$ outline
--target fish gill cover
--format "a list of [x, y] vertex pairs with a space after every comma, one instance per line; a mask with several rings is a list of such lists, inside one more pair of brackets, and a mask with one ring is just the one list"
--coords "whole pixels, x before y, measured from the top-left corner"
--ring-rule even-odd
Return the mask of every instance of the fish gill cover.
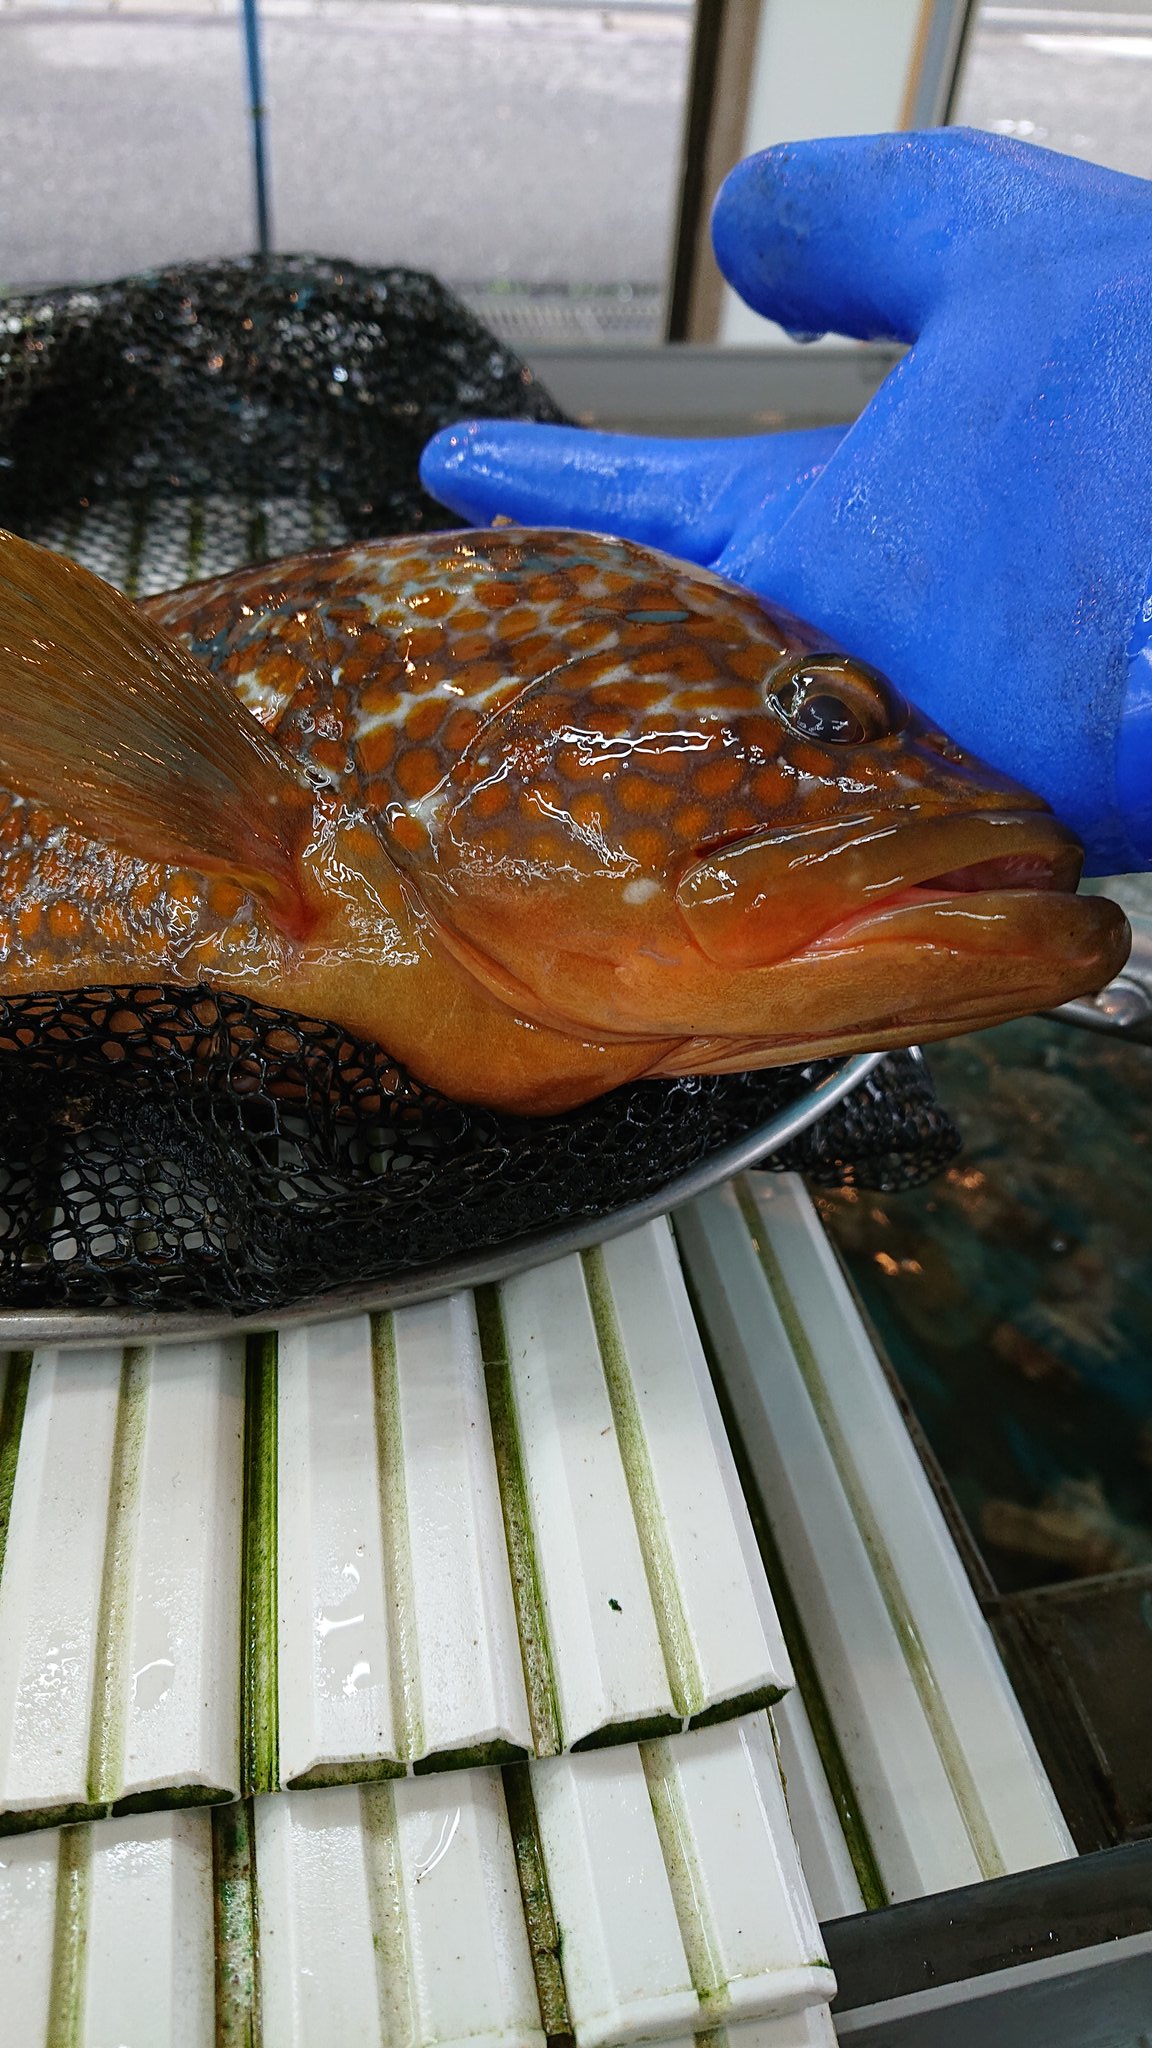
[[[519, 1118], [451, 1102], [415, 1081], [381, 1051], [329, 1026], [202, 989], [140, 988], [15, 997], [0, 1005], [0, 1299], [12, 1305], [260, 1309], [502, 1243], [563, 1220], [605, 1215], [649, 1193], [794, 1100], [836, 1063], [632, 1084], [564, 1116]], [[556, 421], [564, 417], [528, 369], [430, 276], [291, 255], [211, 264], [0, 300], [0, 524], [66, 551], [136, 595], [306, 546], [455, 524], [419, 487], [418, 453], [435, 429], [474, 414]], [[851, 1183], [888, 1190], [918, 1184], [954, 1156], [959, 1140], [923, 1071], [907, 1054], [892, 1054], [849, 1099], [773, 1159], [830, 1186]]]

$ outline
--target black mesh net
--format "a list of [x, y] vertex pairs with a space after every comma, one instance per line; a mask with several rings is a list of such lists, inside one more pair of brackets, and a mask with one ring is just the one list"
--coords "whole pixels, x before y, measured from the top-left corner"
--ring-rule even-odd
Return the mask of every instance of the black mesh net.
[[[202, 989], [141, 989], [16, 998], [0, 1004], [0, 1299], [11, 1305], [271, 1309], [349, 1282], [369, 1283], [575, 1218], [604, 1216], [653, 1191], [774, 1114], [834, 1068], [827, 1062], [749, 1074], [633, 1084], [564, 1117], [518, 1119], [448, 1101], [339, 1029]], [[432, 278], [304, 257], [179, 269], [99, 287], [8, 298], [0, 309], [0, 522], [71, 553], [131, 592], [154, 590], [311, 545], [453, 523], [418, 487], [417, 456], [433, 430], [472, 413], [551, 420], [563, 417], [529, 372]], [[960, 1142], [921, 1065], [899, 1053], [771, 1164], [800, 1169], [822, 1184], [894, 1189], [923, 1181], [954, 1155]]]
[[[432, 277], [405, 270], [368, 268], [309, 257], [276, 256], [177, 268], [99, 286], [9, 297], [0, 304], [0, 523], [22, 531], [73, 511], [79, 525], [97, 503], [131, 503], [138, 514], [156, 499], [194, 499], [225, 502], [227, 566], [284, 553], [322, 539], [377, 537], [458, 523], [420, 489], [417, 464], [424, 442], [440, 427], [474, 414], [558, 422], [564, 417], [530, 371]], [[163, 588], [216, 571], [196, 560], [196, 536], [172, 542]], [[295, 543], [271, 530], [282, 510], [303, 536]]]

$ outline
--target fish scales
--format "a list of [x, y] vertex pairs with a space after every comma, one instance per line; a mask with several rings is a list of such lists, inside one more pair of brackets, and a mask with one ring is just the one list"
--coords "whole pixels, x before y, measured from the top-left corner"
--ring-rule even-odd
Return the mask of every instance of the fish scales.
[[128, 980], [206, 982], [329, 1019], [380, 1043], [444, 1092], [529, 1111], [560, 1108], [643, 1073], [722, 1071], [968, 1029], [1102, 984], [1124, 957], [1125, 923], [1113, 906], [1074, 897], [1079, 850], [1042, 803], [933, 731], [882, 677], [723, 578], [623, 541], [506, 529], [361, 545], [245, 570], [130, 607], [81, 571], [48, 568], [27, 544], [0, 540], [0, 680], [8, 663], [12, 708], [0, 717], [0, 917], [0, 992]]

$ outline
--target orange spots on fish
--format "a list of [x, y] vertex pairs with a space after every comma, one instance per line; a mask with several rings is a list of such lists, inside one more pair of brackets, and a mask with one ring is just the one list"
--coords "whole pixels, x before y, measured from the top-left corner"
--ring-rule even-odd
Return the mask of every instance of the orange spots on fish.
[[555, 659], [556, 643], [551, 633], [539, 631], [516, 643], [516, 660], [521, 673], [525, 673], [551, 667]]
[[659, 827], [643, 825], [631, 828], [621, 836], [622, 849], [642, 867], [661, 871], [666, 864], [668, 851], [666, 835]]
[[752, 774], [749, 786], [751, 796], [766, 815], [770, 815], [781, 807], [790, 783], [778, 767], [764, 767], [758, 769]]
[[654, 816], [665, 812], [668, 804], [667, 790], [660, 784], [634, 773], [621, 783], [618, 794], [622, 808], [629, 813]]
[[413, 608], [419, 606], [424, 615], [433, 619], [441, 619], [452, 613], [457, 601], [453, 593], [446, 590], [433, 590], [414, 597], [408, 601]]
[[131, 891], [129, 901], [134, 918], [143, 923], [156, 905], [159, 893], [154, 876], [151, 875], [137, 882]]
[[727, 796], [740, 786], [745, 774], [745, 764], [738, 758], [721, 756], [704, 758], [693, 770], [691, 780], [693, 790], [700, 798], [713, 798]]
[[783, 651], [783, 641], [770, 642], [766, 645], [757, 641], [750, 646], [726, 649], [726, 663], [731, 672], [741, 679], [760, 686]]
[[742, 750], [750, 760], [757, 764], [767, 761], [774, 761], [779, 756], [784, 735], [778, 723], [765, 714], [752, 713], [744, 716], [740, 724], [740, 738]]
[[394, 728], [382, 723], [359, 740], [357, 749], [362, 770], [366, 777], [378, 776], [390, 764], [395, 754], [397, 741]]
[[[119, 952], [128, 942], [128, 923], [121, 908], [117, 904], [107, 903], [97, 908], [93, 922], [97, 937], [110, 949]], [[127, 1013], [133, 1017], [133, 1027], [139, 1026], [135, 1013]]]
[[499, 634], [502, 642], [513, 643], [520, 641], [538, 629], [540, 622], [540, 616], [538, 608], [534, 606], [518, 606], [504, 613], [499, 622]]
[[364, 691], [380, 667], [377, 653], [374, 649], [358, 653], [343, 653], [340, 664], [340, 677], [342, 686], [355, 693], [358, 704], [362, 699]]
[[475, 632], [462, 633], [458, 637], [454, 632], [452, 642], [453, 671], [458, 677], [464, 664], [481, 660], [491, 655], [493, 644], [491, 634]]
[[571, 798], [568, 808], [569, 815], [578, 827], [597, 838], [603, 834], [605, 815], [604, 799], [599, 796], [582, 792]]
[[470, 811], [475, 817], [485, 820], [495, 818], [509, 806], [512, 793], [505, 778], [492, 780], [474, 792], [470, 800]]
[[403, 701], [401, 690], [390, 682], [374, 684], [363, 692], [360, 700], [362, 713], [366, 719], [387, 719], [395, 716]]
[[287, 650], [280, 651], [274, 650], [261, 662], [259, 679], [262, 691], [275, 693], [287, 700], [308, 676], [307, 664], [295, 654]]
[[602, 777], [605, 771], [605, 764], [591, 749], [575, 744], [565, 744], [558, 748], [555, 759], [556, 770], [566, 781], [579, 783]]
[[35, 903], [22, 905], [17, 914], [16, 923], [21, 939], [26, 941], [35, 937], [40, 928], [42, 920], [41, 906]]
[[469, 635], [478, 635], [488, 624], [488, 614], [476, 605], [466, 605], [453, 615], [453, 645], [459, 647], [462, 638]]
[[526, 575], [523, 585], [523, 595], [532, 605], [542, 609], [554, 605], [568, 594], [568, 583], [566, 577], [555, 573], [543, 572]]
[[5, 895], [9, 900], [21, 894], [28, 885], [34, 871], [34, 861], [32, 853], [26, 849], [21, 849], [7, 857], [3, 866], [3, 884]]
[[713, 678], [708, 684], [681, 690], [677, 696], [677, 704], [687, 711], [720, 714], [729, 720], [739, 713], [755, 711], [760, 703], [759, 694], [748, 685], [733, 685], [726, 677], [722, 685], [722, 699], [719, 695], [717, 678]]
[[652, 650], [640, 652], [630, 659], [630, 666], [637, 675], [657, 675], [689, 687], [714, 681], [718, 673], [715, 663], [705, 650], [694, 645], [682, 643], [670, 646], [663, 643]]
[[211, 881], [208, 888], [208, 900], [213, 916], [220, 920], [231, 920], [244, 902], [246, 892], [239, 883], [226, 875]]
[[790, 765], [797, 775], [823, 781], [828, 780], [831, 766], [826, 750], [797, 740], [790, 749]]
[[441, 742], [445, 749], [454, 753], [462, 753], [479, 731], [482, 723], [481, 716], [470, 709], [460, 708], [451, 713], [444, 724], [441, 733]]
[[408, 713], [404, 722], [404, 737], [407, 744], [421, 745], [431, 739], [438, 731], [444, 719], [444, 702], [432, 696], [415, 705]]
[[665, 692], [660, 684], [621, 679], [600, 686], [605, 700], [625, 711], [641, 711], [654, 708], [662, 702]]
[[633, 735], [634, 720], [626, 709], [617, 707], [609, 700], [598, 699], [592, 708], [589, 723], [592, 736], [606, 741], [632, 739]]
[[673, 814], [672, 828], [677, 837], [684, 842], [693, 843], [699, 842], [709, 830], [712, 815], [707, 806], [697, 803], [684, 805]]
[[727, 837], [752, 833], [758, 829], [763, 822], [751, 808], [739, 804], [723, 812], [720, 829], [723, 836]]
[[538, 812], [547, 813], [563, 813], [566, 798], [559, 784], [549, 779], [542, 779], [537, 777], [528, 792]]
[[516, 724], [517, 735], [535, 747], [550, 747], [556, 735], [571, 727], [571, 703], [564, 696], [540, 690], [525, 696], [520, 706]]
[[[454, 679], [465, 698], [472, 698], [509, 679], [508, 665], [498, 659], [484, 658], [458, 664], [454, 670]], [[519, 688], [518, 678], [513, 686]]]
[[701, 757], [705, 753], [707, 741], [697, 745], [690, 743], [701, 736], [690, 733], [687, 743], [679, 733], [663, 735], [651, 734], [635, 750], [636, 762], [645, 772], [658, 775], [668, 781], [680, 781], [697, 770]]
[[167, 880], [166, 888], [168, 896], [175, 905], [182, 909], [191, 910], [198, 908], [201, 901], [201, 886], [195, 877], [190, 874], [177, 870]]
[[478, 601], [490, 611], [500, 611], [509, 610], [516, 605], [521, 596], [521, 592], [515, 583], [491, 580], [478, 583], [475, 587], [475, 595]]
[[309, 750], [309, 759], [314, 766], [330, 771], [333, 778], [339, 778], [347, 773], [351, 764], [348, 747], [340, 741], [320, 738], [315, 740]]
[[428, 659], [440, 652], [444, 644], [443, 628], [436, 626], [412, 628], [402, 636], [402, 647], [406, 659], [417, 662]]
[[52, 939], [61, 942], [76, 941], [82, 936], [85, 928], [85, 921], [78, 907], [73, 903], [65, 901], [56, 901], [49, 906], [47, 917], [48, 928]]
[[438, 754], [430, 747], [416, 747], [399, 753], [394, 770], [395, 780], [405, 795], [416, 801], [429, 794], [443, 778], [444, 770]]
[[400, 811], [389, 819], [389, 828], [391, 837], [400, 847], [409, 852], [418, 852], [427, 846], [428, 836], [426, 827], [416, 818], [405, 812]]

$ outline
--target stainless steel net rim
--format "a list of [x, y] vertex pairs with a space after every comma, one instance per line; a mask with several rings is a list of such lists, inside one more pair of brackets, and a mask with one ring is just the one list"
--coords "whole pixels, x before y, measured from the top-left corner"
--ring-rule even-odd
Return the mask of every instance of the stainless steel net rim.
[[584, 1218], [527, 1234], [477, 1252], [461, 1254], [389, 1280], [332, 1289], [280, 1309], [233, 1315], [227, 1313], [57, 1309], [0, 1311], [0, 1346], [23, 1351], [42, 1346], [204, 1340], [295, 1326], [425, 1302], [462, 1289], [495, 1282], [620, 1235], [699, 1196], [797, 1138], [861, 1084], [886, 1055], [882, 1051], [852, 1056], [835, 1072], [747, 1134], [722, 1147], [652, 1193], [604, 1217]]

